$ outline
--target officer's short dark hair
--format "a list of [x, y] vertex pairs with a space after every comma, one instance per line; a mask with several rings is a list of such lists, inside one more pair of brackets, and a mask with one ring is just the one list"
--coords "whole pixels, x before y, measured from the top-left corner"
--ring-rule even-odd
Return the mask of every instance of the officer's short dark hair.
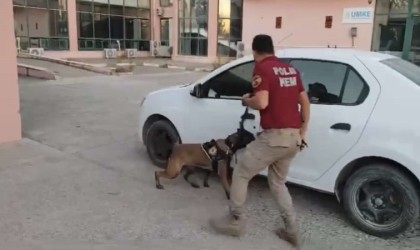
[[271, 36], [264, 34], [258, 34], [260, 35], [256, 35], [253, 39], [252, 46], [252, 50], [259, 54], [274, 54], [274, 47], [273, 42]]

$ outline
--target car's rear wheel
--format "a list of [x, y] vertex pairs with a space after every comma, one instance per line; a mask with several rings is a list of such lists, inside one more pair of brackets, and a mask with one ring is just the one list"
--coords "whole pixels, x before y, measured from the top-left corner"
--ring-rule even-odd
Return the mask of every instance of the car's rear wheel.
[[176, 130], [170, 122], [165, 120], [160, 120], [155, 122], [148, 128], [146, 136], [146, 146], [149, 157], [153, 163], [155, 165], [161, 168], [166, 168], [167, 161], [172, 151], [172, 148], [174, 144], [179, 142], [179, 136]]
[[362, 168], [352, 174], [346, 183], [343, 192], [343, 202], [344, 208], [351, 222], [363, 231], [371, 235], [386, 238], [396, 236], [404, 231], [417, 221], [419, 214], [419, 197], [412, 180], [406, 176], [403, 172], [391, 166], [383, 164], [374, 164]]

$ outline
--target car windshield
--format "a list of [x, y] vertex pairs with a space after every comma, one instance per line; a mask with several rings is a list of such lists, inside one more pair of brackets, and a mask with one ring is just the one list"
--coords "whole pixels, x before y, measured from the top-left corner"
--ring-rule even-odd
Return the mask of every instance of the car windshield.
[[402, 59], [398, 58], [390, 58], [392, 59], [387, 59], [380, 61], [384, 64], [398, 72], [419, 86], [420, 86], [420, 67], [414, 64]]

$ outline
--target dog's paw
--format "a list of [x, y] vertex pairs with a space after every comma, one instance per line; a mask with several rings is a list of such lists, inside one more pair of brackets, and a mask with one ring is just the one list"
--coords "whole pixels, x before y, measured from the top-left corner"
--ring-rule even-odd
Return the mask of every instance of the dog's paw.
[[164, 190], [164, 186], [160, 184], [157, 184], [156, 187], [157, 189]]
[[192, 183], [190, 183], [193, 188], [200, 188], [200, 186], [198, 184], [194, 183], [190, 182]]
[[208, 183], [204, 183], [203, 186], [207, 188], [209, 188], [210, 187]]

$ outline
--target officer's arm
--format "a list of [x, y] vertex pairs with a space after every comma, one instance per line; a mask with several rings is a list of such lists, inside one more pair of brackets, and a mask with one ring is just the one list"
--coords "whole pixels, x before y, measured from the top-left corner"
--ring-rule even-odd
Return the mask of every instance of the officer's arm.
[[302, 124], [302, 129], [305, 134], [308, 129], [310, 117], [310, 101], [308, 96], [303, 86], [302, 80], [300, 75], [298, 72], [297, 79], [298, 86], [299, 92], [299, 101], [301, 108], [301, 115], [303, 123]]
[[260, 90], [256, 92], [253, 97], [247, 98], [245, 98], [244, 103], [247, 106], [253, 109], [257, 110], [261, 110], [265, 109], [268, 105], [269, 99], [269, 95], [267, 90]]
[[254, 89], [254, 96], [250, 98], [245, 98], [243, 101], [244, 105], [256, 110], [262, 110], [266, 108], [268, 106], [269, 102], [269, 85], [267, 80], [265, 79], [264, 72], [257, 67], [254, 70], [254, 75], [252, 85]]

